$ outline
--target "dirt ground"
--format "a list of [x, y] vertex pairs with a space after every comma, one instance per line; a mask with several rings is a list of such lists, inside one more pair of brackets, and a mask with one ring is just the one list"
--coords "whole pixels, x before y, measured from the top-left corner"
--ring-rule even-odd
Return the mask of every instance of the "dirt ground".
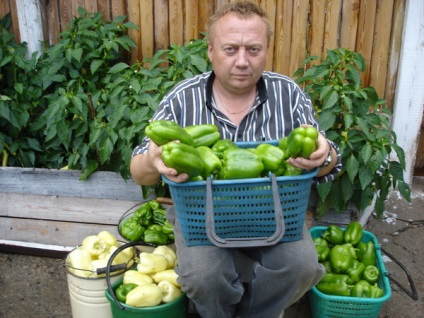
[[[422, 248], [424, 244], [424, 177], [416, 177], [413, 184], [412, 203], [408, 203], [401, 198], [397, 192], [392, 193], [387, 203], [386, 210], [381, 220], [377, 220], [374, 215], [370, 217], [365, 229], [375, 234], [381, 246], [396, 258], [409, 272], [418, 294], [418, 300], [414, 300], [395, 284], [391, 283], [391, 296], [388, 301], [383, 304], [379, 318], [396, 318], [400, 317], [409, 318], [424, 317], [424, 273], [423, 269], [424, 259]], [[72, 318], [65, 267], [63, 259], [32, 255], [0, 252], [0, 318]], [[306, 294], [301, 300], [286, 311], [285, 318], [305, 318], [312, 317], [309, 306], [308, 296]], [[383, 258], [388, 273], [409, 290], [411, 290], [405, 273], [394, 261], [383, 254]]]

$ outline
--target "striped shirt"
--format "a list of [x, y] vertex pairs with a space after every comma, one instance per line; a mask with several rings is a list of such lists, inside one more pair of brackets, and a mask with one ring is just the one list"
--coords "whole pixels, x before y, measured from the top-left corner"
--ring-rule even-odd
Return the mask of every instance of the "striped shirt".
[[[223, 139], [230, 139], [234, 141], [255, 141], [276, 140], [288, 135], [295, 128], [303, 124], [311, 125], [319, 129], [314, 110], [309, 98], [293, 80], [283, 75], [271, 72], [264, 72], [257, 85], [257, 95], [252, 107], [237, 127], [217, 108], [212, 91], [212, 86], [215, 76], [213, 72], [208, 72], [185, 80], [176, 85], [162, 100], [151, 120], [171, 120], [176, 122], [182, 127], [201, 124], [213, 124], [217, 126]], [[316, 183], [326, 182], [333, 179], [341, 171], [341, 161], [339, 149], [334, 143], [330, 142], [338, 153], [337, 164], [329, 175], [314, 179]], [[140, 145], [134, 149], [133, 156], [144, 153], [148, 150], [149, 139], [145, 137]]]

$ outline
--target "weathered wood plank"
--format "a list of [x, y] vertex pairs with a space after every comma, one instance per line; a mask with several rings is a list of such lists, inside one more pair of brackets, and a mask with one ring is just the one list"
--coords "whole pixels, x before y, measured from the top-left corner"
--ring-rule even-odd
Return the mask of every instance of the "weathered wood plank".
[[26, 168], [0, 167], [0, 191], [7, 193], [13, 192], [18, 193], [65, 196], [74, 197], [97, 198], [103, 198], [120, 200], [138, 200], [142, 198], [141, 188], [131, 179], [126, 181], [118, 174], [114, 172], [99, 172], [93, 173], [86, 181], [80, 181], [81, 172], [76, 170], [62, 170]]
[[142, 35], [141, 38], [142, 39], [140, 47], [141, 51], [141, 58], [153, 56], [154, 52], [154, 25], [153, 18], [154, 14], [153, 1], [143, 1], [139, 3], [140, 19], [138, 23]]
[[372, 50], [372, 58], [370, 66], [370, 85], [374, 87], [379, 95], [380, 96], [384, 96], [385, 85], [387, 72], [388, 55], [390, 42], [390, 38], [392, 27], [391, 23], [393, 12], [393, 7], [394, 5], [393, 0], [390, 1], [386, 0], [385, 1], [379, 0], [377, 6], [374, 38], [374, 42]]
[[361, 31], [357, 33], [357, 41], [355, 50], [361, 52], [364, 58], [367, 62], [367, 67], [362, 79], [366, 86], [369, 82], [370, 66], [369, 68], [372, 53], [373, 37], [375, 26], [376, 0], [370, 0], [368, 1], [362, 1], [361, 3], [359, 17], [359, 27]]
[[324, 27], [325, 13], [326, 12], [325, 7], [325, 2], [318, 0], [311, 1], [310, 16], [310, 20], [311, 26], [309, 29], [309, 51], [311, 56], [316, 56], [320, 57], [324, 53], [325, 49], [323, 45], [324, 31], [325, 31]]
[[119, 238], [120, 238], [117, 225], [95, 224], [90, 224], [54, 221], [14, 218], [16, 219], [0, 217], [0, 237], [4, 240], [24, 242], [29, 242], [49, 245], [70, 247], [80, 245], [82, 241], [86, 236], [96, 234], [103, 230], [109, 231]]
[[155, 44], [155, 50], [165, 49], [168, 47], [169, 39], [169, 18], [168, 5], [167, 1], [161, 0], [155, 0], [154, 5], [154, 12], [155, 16], [154, 20]]
[[308, 2], [299, 0], [295, 0], [293, 6], [293, 11], [292, 36], [290, 58], [290, 66], [287, 74], [290, 76], [298, 69], [302, 62], [307, 56], [306, 52], [307, 30], [308, 22], [309, 6]]
[[[128, 36], [135, 42], [136, 48], [131, 48], [131, 63], [133, 64], [137, 61], [141, 61], [142, 59], [141, 51], [140, 49], [142, 41], [142, 35], [141, 30], [137, 30], [130, 29], [128, 32]], [[140, 17], [140, 6], [138, 0], [128, 0], [128, 20], [136, 25], [139, 25]]]
[[184, 44], [184, 31], [183, 10], [183, 6], [181, 0], [169, 0], [169, 27], [170, 25], [169, 34], [170, 44], [177, 44], [181, 45]]
[[[341, 10], [341, 1], [337, 0], [326, 1], [326, 9], [325, 22], [324, 30], [325, 28], [323, 43], [323, 47], [326, 49], [334, 49], [338, 47], [339, 29], [339, 25]], [[326, 56], [325, 52], [322, 53]]]
[[143, 200], [135, 201], [98, 199], [38, 195], [34, 195], [15, 193], [8, 193], [0, 192], [0, 200], [1, 204], [0, 211], [0, 216], [11, 218], [22, 218], [38, 220], [59, 221], [81, 223], [93, 223], [113, 225], [118, 224], [121, 217], [127, 211]]
[[291, 76], [291, 73], [289, 73], [290, 67], [289, 63], [290, 59], [290, 45], [292, 37], [291, 28], [292, 20], [293, 2], [291, 1], [279, 0], [277, 6], [278, 16], [277, 14], [276, 21], [274, 40], [276, 41], [275, 46], [274, 58], [278, 61], [285, 61], [285, 63], [274, 63], [274, 70], [281, 73], [286, 75]]
[[[398, 74], [399, 58], [401, 50], [405, 10], [405, 4], [406, 0], [395, 0], [393, 12], [392, 31], [389, 50], [389, 54], [388, 61], [386, 83], [384, 99], [385, 98], [387, 105], [388, 109], [393, 109], [394, 98], [395, 94], [396, 86], [396, 81]], [[421, 141], [424, 142], [424, 134], [421, 134]]]
[[339, 42], [340, 47], [347, 48], [351, 50], [355, 50], [357, 32], [358, 28], [358, 18], [359, 14], [360, 0], [343, 0], [342, 13], [341, 11], [342, 16], [340, 36], [340, 44]]

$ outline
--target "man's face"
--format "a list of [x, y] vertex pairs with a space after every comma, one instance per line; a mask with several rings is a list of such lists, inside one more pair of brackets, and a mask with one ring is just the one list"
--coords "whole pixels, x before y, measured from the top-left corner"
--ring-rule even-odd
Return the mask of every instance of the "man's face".
[[219, 19], [215, 26], [214, 35], [208, 47], [208, 56], [212, 63], [214, 71], [219, 82], [224, 88], [235, 93], [242, 93], [250, 89], [255, 86], [265, 68], [267, 57], [267, 51], [268, 47], [265, 23], [261, 19], [259, 16], [254, 15], [246, 19], [241, 19], [235, 14], [231, 13]]

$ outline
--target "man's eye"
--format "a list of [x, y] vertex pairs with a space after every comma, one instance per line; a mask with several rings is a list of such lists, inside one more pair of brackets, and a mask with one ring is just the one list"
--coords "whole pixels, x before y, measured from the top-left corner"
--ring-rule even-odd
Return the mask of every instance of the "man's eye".
[[250, 49], [249, 47], [249, 52], [253, 54], [258, 54], [260, 52], [260, 48], [258, 47], [251, 47]]
[[228, 47], [224, 48], [224, 51], [227, 53], [234, 53], [235, 52], [235, 48], [233, 47]]

